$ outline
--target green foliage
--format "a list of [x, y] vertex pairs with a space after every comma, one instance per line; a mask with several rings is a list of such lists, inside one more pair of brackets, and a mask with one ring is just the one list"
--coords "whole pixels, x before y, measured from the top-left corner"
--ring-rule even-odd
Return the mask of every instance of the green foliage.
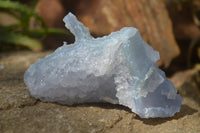
[[41, 49], [42, 47], [41, 43], [38, 41], [27, 36], [20, 34], [19, 34], [12, 32], [3, 32], [0, 37], [0, 41], [7, 43], [9, 43], [17, 45], [21, 45], [31, 48], [31, 49], [36, 51]]
[[[36, 38], [40, 37], [41, 38], [47, 36], [45, 35], [54, 34], [64, 34], [69, 35], [69, 32], [67, 32], [61, 29], [49, 28], [48, 28], [43, 20], [34, 10], [39, 0], [33, 0], [31, 5], [29, 6], [16, 1], [4, 0], [0, 0], [0, 12], [6, 13], [7, 14], [15, 18], [19, 22], [16, 24], [14, 24], [7, 26], [0, 25], [0, 43], [9, 44], [19, 45], [27, 47], [33, 50], [40, 50], [42, 49], [42, 45], [39, 41], [34, 38]], [[35, 30], [30, 29], [30, 26], [31, 18], [33, 18], [39, 22], [40, 22], [41, 26], [41, 28], [39, 29], [33, 29]]]

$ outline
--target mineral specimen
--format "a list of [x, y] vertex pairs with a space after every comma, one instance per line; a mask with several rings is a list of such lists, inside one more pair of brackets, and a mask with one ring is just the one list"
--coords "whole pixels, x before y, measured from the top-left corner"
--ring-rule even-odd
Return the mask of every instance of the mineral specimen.
[[74, 44], [68, 45], [65, 43], [54, 52], [43, 59], [39, 59], [35, 64], [31, 65], [29, 69], [25, 72], [24, 79], [25, 83], [28, 87], [31, 95], [45, 102], [55, 102], [68, 105], [76, 103], [101, 102], [107, 102], [115, 104], [120, 104], [128, 107], [142, 118], [159, 117], [170, 117], [180, 110], [182, 98], [177, 93], [176, 89], [171, 82], [166, 79], [164, 72], [159, 69], [156, 61], [159, 59], [159, 53], [155, 51], [146, 43], [144, 41], [136, 28], [128, 27], [123, 28], [119, 31], [111, 33], [110, 35], [99, 38], [93, 38], [90, 34], [88, 29], [81, 23], [77, 19], [73, 14], [69, 13], [64, 19], [65, 25], [75, 36], [75, 40]]

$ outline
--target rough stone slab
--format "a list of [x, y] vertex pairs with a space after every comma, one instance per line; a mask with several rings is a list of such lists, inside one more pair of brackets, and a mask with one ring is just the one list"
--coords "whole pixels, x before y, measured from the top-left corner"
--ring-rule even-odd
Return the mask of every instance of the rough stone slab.
[[153, 133], [157, 132], [166, 133], [166, 132], [175, 133], [198, 133], [200, 130], [199, 126], [200, 122], [199, 118], [200, 114], [199, 106], [193, 101], [189, 99], [185, 99], [183, 103], [181, 112], [177, 114], [172, 118], [160, 119], [141, 119], [125, 107], [118, 106], [109, 104], [89, 104], [73, 106], [72, 107], [49, 103], [39, 103], [33, 106], [29, 106], [22, 108], [13, 108], [8, 110], [4, 110], [0, 111], [0, 130], [4, 132], [67, 132], [74, 132], [79, 133], [84, 132], [88, 133], [93, 131], [95, 133], [100, 133], [104, 132], [111, 133], [122, 133], [120, 132], [129, 133], [133, 132], [140, 133], [147, 132]]
[[47, 54], [49, 52], [43, 53], [37, 53], [21, 52], [17, 52], [15, 53], [4, 53], [0, 55], [0, 65], [4, 66], [4, 68], [0, 70], [0, 110], [5, 109], [16, 107], [22, 107], [28, 105], [33, 105], [36, 101], [36, 99], [32, 98], [29, 93], [29, 92], [24, 83], [23, 80], [24, 71], [30, 66], [30, 64], [36, 61], [37, 59], [38, 58]]
[[[75, 105], [73, 106], [64, 106], [52, 103], [43, 103], [30, 97], [28, 91], [23, 82], [23, 76], [24, 72], [30, 64], [35, 62], [38, 58], [50, 53], [50, 52], [41, 53], [25, 52], [19, 52], [15, 53], [6, 53], [0, 54], [0, 65], [5, 65], [4, 69], [0, 70], [0, 118], [0, 133], [9, 132], [16, 132], [14, 133], [28, 132], [32, 133], [37, 132], [53, 132], [92, 133], [90, 132], [97, 133], [144, 133], [146, 132], [153, 133], [157, 132], [162, 133], [200, 133], [200, 105], [195, 99], [185, 95], [182, 95], [182, 89], [179, 89], [180, 93], [183, 97], [183, 101], [181, 111], [171, 118], [141, 119], [127, 108], [122, 106], [116, 105], [99, 103]], [[187, 84], [191, 84], [189, 81], [195, 78], [187, 78]], [[196, 99], [200, 99], [199, 95], [195, 95]], [[11, 97], [11, 101], [5, 101]]]

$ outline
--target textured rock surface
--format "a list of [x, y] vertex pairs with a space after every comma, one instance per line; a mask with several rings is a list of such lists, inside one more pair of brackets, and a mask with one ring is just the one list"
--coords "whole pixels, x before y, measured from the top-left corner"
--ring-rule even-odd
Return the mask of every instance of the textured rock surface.
[[62, 20], [62, 18], [63, 18], [65, 14], [65, 10], [63, 6], [60, 2], [60, 0], [40, 0], [37, 5], [36, 10], [43, 18], [46, 21], [48, 26], [51, 27], [63, 27], [63, 23], [60, 21], [55, 21], [58, 20]]
[[198, 70], [193, 69], [195, 70], [190, 69], [192, 70], [189, 70], [181, 72], [177, 72], [171, 79], [171, 80], [175, 85], [178, 89], [179, 88], [180, 93], [182, 96], [192, 98], [194, 100], [200, 105], [200, 97], [199, 99], [200, 93], [200, 72], [199, 74]]
[[[164, 4], [162, 0], [155, 0], [151, 1], [147, 0], [97, 0], [66, 0], [68, 1], [62, 0], [62, 6], [68, 11], [72, 12], [88, 27], [92, 33], [98, 36], [104, 35], [120, 29], [125, 26], [129, 26], [138, 28], [142, 36], [145, 40], [147, 42], [155, 49], [161, 53], [161, 59], [159, 63], [165, 66], [168, 66], [173, 58], [179, 54], [179, 49], [175, 41], [172, 31], [171, 21], [170, 20]], [[39, 5], [38, 9], [44, 17], [47, 23], [53, 24], [54, 22], [55, 26], [60, 22], [57, 16], [63, 16], [64, 17], [63, 12], [59, 12], [63, 7], [59, 9], [54, 9], [58, 4], [54, 4], [53, 7], [50, 1], [46, 0], [42, 0]], [[59, 4], [60, 0], [51, 0]], [[57, 18], [50, 21], [49, 22], [49, 18]]]
[[[0, 132], [3, 133], [13, 132], [17, 133], [26, 132], [32, 133], [39, 132], [59, 132], [63, 133], [67, 132], [78, 133], [122, 133], [153, 133], [157, 132], [162, 133], [200, 133], [200, 105], [198, 101], [200, 99], [200, 95], [196, 94], [193, 97], [182, 95], [184, 99], [182, 105], [181, 111], [171, 118], [142, 119], [137, 116], [128, 109], [122, 106], [109, 104], [84, 104], [73, 106], [66, 106], [50, 103], [44, 103], [37, 101], [29, 95], [28, 91], [23, 82], [23, 74], [30, 64], [34, 63], [38, 58], [42, 58], [53, 51], [50, 52], [40, 53], [27, 52], [7, 53], [0, 54], [0, 64], [5, 66], [4, 70], [0, 70]], [[191, 87], [197, 87], [196, 80], [197, 71], [193, 72], [186, 72], [182, 73], [181, 77], [188, 77], [181, 81], [173, 80], [175, 85], [179, 86], [180, 90], [179, 89], [180, 94], [184, 93], [183, 88], [187, 89], [187, 93], [194, 94], [193, 90], [198, 90], [198, 88], [195, 89]], [[191, 88], [189, 90], [186, 85]]]
[[70, 105], [80, 103], [102, 102], [106, 102], [123, 105], [128, 107], [142, 118], [159, 117], [169, 117], [180, 111], [180, 107], [182, 99], [177, 93], [176, 89], [171, 82], [166, 79], [165, 73], [158, 68], [157, 61], [159, 58], [159, 53], [156, 51], [145, 42], [140, 35], [137, 29], [132, 27], [124, 27], [119, 31], [111, 33], [110, 35], [99, 38], [93, 38], [90, 34], [88, 28], [78, 21], [76, 17], [70, 13], [64, 17], [65, 26], [75, 35], [75, 43], [68, 45], [64, 45], [51, 54], [42, 59], [40, 59], [29, 67], [24, 75], [24, 81], [28, 88], [32, 96], [46, 102], [57, 102], [63, 104]]
[[[0, 110], [3, 109], [8, 109], [12, 107], [21, 107], [35, 104], [36, 100], [37, 99], [31, 98], [30, 97], [29, 92], [26, 87], [25, 87], [23, 82], [20, 81], [24, 79], [22, 78], [24, 77], [20, 76], [24, 74], [24, 70], [31, 64], [29, 63], [35, 61], [33, 60], [29, 60], [32, 59], [32, 55], [30, 54], [25, 57], [21, 56], [20, 53], [11, 54], [13, 55], [11, 57], [9, 53], [5, 53], [7, 54], [2, 54], [0, 57], [0, 65], [4, 65], [4, 69], [1, 69], [0, 72]], [[39, 57], [43, 54], [38, 54], [39, 55], [38, 58]], [[33, 55], [37, 57], [37, 55], [37, 54], [35, 54]], [[15, 57], [16, 57], [16, 59], [12, 58]], [[26, 54], [26, 52], [23, 53]]]

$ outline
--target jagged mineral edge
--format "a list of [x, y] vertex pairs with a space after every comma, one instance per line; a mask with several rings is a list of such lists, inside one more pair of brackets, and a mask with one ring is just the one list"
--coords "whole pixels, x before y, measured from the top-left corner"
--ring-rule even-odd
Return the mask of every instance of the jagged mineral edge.
[[73, 14], [69, 13], [64, 19], [65, 25], [75, 36], [75, 40], [74, 44], [68, 45], [65, 44], [57, 49], [55, 52], [47, 56], [43, 59], [39, 59], [35, 64], [31, 65], [25, 73], [24, 78], [25, 84], [27, 85], [32, 96], [46, 102], [55, 102], [68, 105], [71, 105], [75, 103], [96, 102], [107, 102], [115, 104], [120, 104], [128, 107], [142, 118], [159, 117], [168, 117], [172, 116], [177, 112], [179, 112], [182, 99], [177, 93], [176, 89], [171, 82], [166, 79], [164, 72], [159, 69], [157, 65], [157, 61], [159, 58], [159, 53], [155, 51], [147, 44], [143, 40], [136, 28], [128, 27], [124, 27], [119, 31], [111, 33], [110, 35], [99, 38], [93, 38], [90, 34], [88, 29], [81, 23], [77, 19]]

